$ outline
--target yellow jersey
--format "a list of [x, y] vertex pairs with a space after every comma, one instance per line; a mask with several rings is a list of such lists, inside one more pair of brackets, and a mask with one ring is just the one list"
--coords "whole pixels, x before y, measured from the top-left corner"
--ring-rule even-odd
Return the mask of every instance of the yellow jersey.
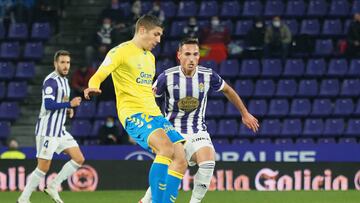
[[151, 52], [139, 48], [131, 41], [127, 41], [111, 49], [107, 54], [107, 55], [97, 71], [89, 81], [89, 88], [99, 88], [102, 81], [105, 80], [108, 75], [111, 74], [113, 81], [115, 90], [116, 98], [117, 112], [121, 123], [124, 125], [126, 118], [138, 113], [143, 113], [154, 116], [162, 115], [160, 110], [155, 101], [155, 98], [152, 91], [152, 85], [155, 72], [155, 58]]

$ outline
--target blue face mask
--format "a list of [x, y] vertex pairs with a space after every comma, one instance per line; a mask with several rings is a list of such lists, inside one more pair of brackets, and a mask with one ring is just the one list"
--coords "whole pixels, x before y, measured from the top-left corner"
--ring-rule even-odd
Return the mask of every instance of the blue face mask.
[[106, 125], [108, 128], [112, 128], [114, 126], [114, 122], [108, 121], [107, 120]]

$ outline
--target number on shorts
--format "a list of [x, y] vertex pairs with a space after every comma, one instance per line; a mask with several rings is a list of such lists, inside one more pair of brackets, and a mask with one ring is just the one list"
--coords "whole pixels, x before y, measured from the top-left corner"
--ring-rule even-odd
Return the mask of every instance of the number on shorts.
[[47, 140], [45, 141], [43, 146], [47, 148], [48, 148], [48, 145], [49, 141]]

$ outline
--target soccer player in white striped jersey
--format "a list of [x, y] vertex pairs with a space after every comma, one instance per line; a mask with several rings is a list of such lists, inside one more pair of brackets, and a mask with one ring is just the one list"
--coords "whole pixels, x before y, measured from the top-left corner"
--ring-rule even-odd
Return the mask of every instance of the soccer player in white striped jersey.
[[47, 187], [44, 191], [46, 193], [57, 203], [63, 203], [58, 193], [58, 189], [62, 182], [74, 173], [84, 162], [84, 157], [77, 143], [71, 135], [66, 130], [64, 125], [67, 115], [72, 119], [73, 113], [73, 108], [79, 106], [81, 102], [81, 97], [76, 97], [69, 101], [70, 93], [70, 88], [66, 76], [68, 75], [70, 67], [70, 52], [63, 50], [58, 50], [54, 56], [54, 64], [55, 70], [46, 77], [43, 83], [42, 92], [42, 103], [40, 112], [35, 131], [36, 136], [37, 162], [37, 166], [30, 176], [24, 190], [17, 201], [19, 203], [29, 203], [32, 192], [36, 190], [42, 178], [44, 178], [50, 167], [52, 158], [55, 152], [58, 154], [62, 152], [68, 154], [72, 159], [66, 163], [56, 177]]
[[[190, 166], [198, 165], [198, 170], [194, 177], [194, 186], [191, 198], [190, 203], [198, 203], [203, 199], [208, 189], [213, 173], [215, 165], [215, 151], [205, 123], [205, 114], [206, 110], [207, 96], [210, 91], [222, 91], [229, 101], [234, 104], [241, 114], [243, 124], [255, 132], [258, 131], [259, 126], [258, 121], [254, 116], [250, 114], [237, 93], [213, 70], [198, 65], [200, 57], [198, 39], [187, 38], [180, 43], [177, 55], [181, 65], [166, 70], [160, 74], [153, 87], [156, 98], [165, 97], [165, 116], [174, 126], [177, 131], [186, 139], [185, 148], [186, 157]], [[141, 201], [143, 203], [151, 202], [151, 192], [149, 189]]]

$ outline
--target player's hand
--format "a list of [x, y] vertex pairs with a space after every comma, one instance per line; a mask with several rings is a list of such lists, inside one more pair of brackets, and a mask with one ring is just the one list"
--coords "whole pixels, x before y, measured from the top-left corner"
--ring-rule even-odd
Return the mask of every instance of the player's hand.
[[154, 96], [156, 95], [157, 87], [152, 87], [152, 89]]
[[67, 109], [67, 113], [70, 119], [71, 118], [74, 116], [74, 110], [72, 108], [68, 108], [70, 109]]
[[242, 116], [242, 120], [243, 124], [253, 131], [255, 133], [257, 132], [259, 128], [259, 124], [257, 119], [251, 114], [250, 113], [246, 113], [246, 114]]
[[81, 97], [77, 97], [73, 98], [70, 102], [70, 106], [72, 107], [76, 107], [80, 105], [81, 101]]
[[86, 88], [84, 91], [84, 95], [85, 99], [89, 100], [91, 96], [96, 96], [102, 93], [102, 91], [100, 89], [96, 88]]

